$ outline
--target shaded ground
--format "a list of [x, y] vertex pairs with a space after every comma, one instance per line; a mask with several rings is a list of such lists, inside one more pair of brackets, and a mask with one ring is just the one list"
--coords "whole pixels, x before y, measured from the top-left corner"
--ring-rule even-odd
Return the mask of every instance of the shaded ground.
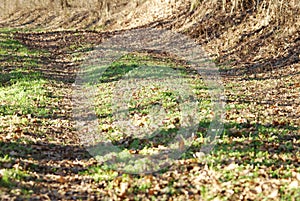
[[[236, 24], [215, 27], [211, 31], [207, 31], [206, 22], [214, 23], [218, 19], [225, 17], [224, 13], [218, 17], [203, 19], [198, 26], [187, 30], [187, 34], [197, 39], [215, 58], [219, 65], [226, 91], [227, 98], [225, 130], [213, 152], [203, 158], [198, 151], [203, 139], [199, 134], [190, 150], [172, 168], [150, 175], [129, 175], [114, 171], [98, 165], [95, 161], [79, 143], [72, 118], [71, 93], [78, 66], [82, 61], [82, 55], [113, 33], [99, 33], [91, 31], [71, 31], [28, 33], [18, 33], [2, 29], [0, 36], [1, 42], [0, 62], [1, 66], [1, 82], [0, 167], [0, 195], [2, 200], [41, 200], [106, 200], [152, 200], [210, 200], [296, 200], [300, 195], [300, 142], [299, 129], [300, 99], [299, 30], [295, 29], [278, 37], [274, 29], [277, 25], [258, 28], [243, 34], [239, 42], [221, 43]], [[177, 28], [184, 23], [179, 20], [191, 14], [189, 9], [177, 16], [177, 23], [170, 22], [170, 20], [158, 21], [148, 26]], [[26, 90], [31, 92], [25, 95], [27, 100], [18, 99], [18, 94]], [[204, 133], [207, 128], [204, 124], [199, 126], [199, 133]], [[235, 17], [241, 21], [249, 17], [244, 15]], [[275, 49], [270, 48], [271, 41], [275, 45]], [[215, 51], [214, 45], [221, 48]], [[32, 87], [36, 91], [29, 91]], [[20, 87], [17, 83], [23, 83]], [[38, 80], [39, 84], [33, 80]]]
[[[4, 122], [1, 133], [1, 157], [9, 156], [1, 164], [1, 168], [22, 170], [27, 174], [15, 184], [7, 184], [2, 186], [2, 198], [10, 200], [14, 197], [24, 198], [59, 199], [102, 199], [106, 196], [113, 199], [122, 198], [154, 197], [162, 199], [173, 197], [177, 199], [208, 199], [210, 195], [240, 199], [252, 198], [259, 199], [259, 195], [271, 194], [271, 199], [297, 196], [298, 190], [287, 190], [298, 186], [299, 172], [299, 104], [299, 68], [294, 68], [290, 76], [277, 79], [266, 73], [267, 78], [263, 80], [242, 76], [224, 76], [228, 101], [227, 121], [225, 133], [213, 154], [204, 161], [188, 156], [163, 173], [145, 176], [132, 176], [118, 173], [97, 166], [95, 161], [79, 144], [73, 126], [71, 115], [70, 97], [76, 69], [81, 60], [77, 52], [86, 51], [92, 44], [100, 42], [103, 34], [91, 32], [58, 32], [54, 33], [22, 34], [23, 33], [12, 34], [13, 38], [17, 39], [29, 47], [45, 51], [38, 54], [37, 59], [38, 65], [34, 65], [33, 70], [41, 73], [49, 82], [44, 86], [51, 98], [55, 97], [59, 98], [51, 101], [49, 107], [55, 108], [48, 117], [32, 117], [31, 124], [23, 126], [15, 122], [7, 130]], [[24, 57], [12, 55], [17, 64], [22, 65]], [[5, 67], [6, 60], [2, 60], [2, 71], [13, 70], [9, 67]], [[198, 144], [191, 147], [191, 154], [197, 153]], [[14, 115], [27, 118], [26, 114], [19, 114], [14, 111]], [[76, 51], [71, 50], [72, 45], [76, 45]], [[46, 129], [38, 132], [36, 127]], [[4, 114], [3, 118], [14, 118]], [[246, 182], [251, 186], [247, 191]], [[255, 116], [259, 116], [259, 124]], [[9, 37], [6, 33], [2, 37]]]

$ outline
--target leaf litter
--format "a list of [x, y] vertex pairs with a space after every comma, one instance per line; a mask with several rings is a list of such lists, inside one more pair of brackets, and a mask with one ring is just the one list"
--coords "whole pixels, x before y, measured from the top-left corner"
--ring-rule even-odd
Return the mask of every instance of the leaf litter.
[[[35, 59], [38, 65], [29, 66], [27, 70], [41, 73], [41, 77], [47, 81], [43, 85], [43, 95], [46, 100], [48, 110], [40, 114], [14, 110], [8, 114], [9, 109], [1, 110], [0, 141], [1, 145], [0, 172], [0, 195], [3, 200], [39, 199], [46, 200], [74, 200], [78, 199], [87, 200], [149, 200], [153, 199], [166, 200], [274, 200], [295, 200], [299, 195], [300, 174], [299, 137], [299, 119], [300, 68], [299, 63], [292, 63], [283, 68], [279, 68], [264, 72], [258, 70], [251, 74], [245, 76], [243, 67], [239, 71], [238, 66], [234, 66], [234, 75], [229, 71], [224, 71], [223, 77], [226, 88], [227, 104], [225, 130], [213, 152], [209, 155], [204, 156], [196, 151], [200, 148], [198, 144], [193, 145], [185, 156], [170, 168], [150, 175], [131, 175], [107, 169], [97, 163], [80, 144], [73, 126], [71, 101], [72, 87], [80, 60], [79, 55], [72, 56], [72, 50], [67, 48], [71, 46], [84, 47], [99, 43], [102, 39], [112, 34], [106, 33], [60, 31], [62, 32], [28, 33], [14, 33], [13, 37], [31, 50], [42, 50]], [[14, 66], [22, 66], [23, 59], [19, 53], [12, 56]], [[1, 59], [3, 73], [12, 70], [6, 65], [7, 61]], [[5, 98], [1, 98], [1, 107], [6, 104]], [[36, 101], [34, 106], [38, 108], [40, 103]], [[200, 132], [205, 132], [204, 125]], [[202, 142], [199, 135], [197, 141]], [[219, 55], [222, 62], [222, 57], [227, 55]], [[61, 40], [67, 36], [68, 40]], [[46, 40], [55, 38], [58, 40]]]

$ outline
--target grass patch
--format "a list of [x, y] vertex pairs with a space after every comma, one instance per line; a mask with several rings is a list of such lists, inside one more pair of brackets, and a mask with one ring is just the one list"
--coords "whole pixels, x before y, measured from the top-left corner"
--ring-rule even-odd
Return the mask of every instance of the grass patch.
[[[212, 152], [208, 155], [197, 155], [203, 144], [207, 139], [206, 133], [211, 121], [210, 98], [208, 94], [209, 88], [204, 85], [201, 78], [171, 60], [156, 58], [150, 55], [131, 54], [123, 57], [106, 68], [101, 77], [93, 71], [90, 72], [91, 79], [97, 84], [98, 89], [95, 107], [99, 120], [99, 127], [104, 137], [124, 152], [124, 157], [116, 159], [125, 163], [128, 155], [138, 154], [145, 155], [162, 151], [172, 140], [175, 133], [181, 125], [181, 119], [178, 94], [171, 90], [162, 89], [159, 84], [152, 83], [150, 87], [142, 85], [121, 97], [125, 102], [124, 110], [118, 110], [113, 106], [120, 100], [116, 98], [117, 89], [123, 89], [119, 84], [131, 76], [141, 79], [156, 75], [149, 70], [143, 74], [143, 69], [162, 69], [168, 67], [175, 69], [188, 81], [194, 94], [199, 102], [197, 112], [201, 117], [198, 122], [198, 130], [195, 136], [195, 140], [189, 150], [182, 156], [178, 166], [169, 167], [151, 175], [140, 175], [132, 176], [115, 171], [109, 166], [89, 166], [87, 171], [81, 172], [81, 174], [90, 176], [96, 184], [96, 188], [101, 188], [110, 195], [137, 200], [146, 196], [151, 196], [153, 200], [159, 199], [166, 200], [170, 197], [174, 197], [180, 200], [189, 200], [184, 195], [197, 195], [202, 196], [198, 200], [212, 200], [217, 197], [221, 200], [295, 200], [299, 195], [299, 139], [297, 123], [288, 120], [288, 111], [294, 111], [293, 106], [282, 106], [263, 102], [263, 97], [274, 98], [278, 90], [274, 84], [275, 80], [238, 80], [230, 82], [226, 87], [230, 99], [226, 109], [226, 119], [224, 133], [218, 140]], [[19, 129], [25, 127], [53, 127], [47, 118], [43, 118], [32, 121], [26, 115], [46, 117], [52, 113], [51, 109], [43, 111], [54, 99], [49, 100], [53, 94], [45, 89], [48, 82], [42, 78], [41, 74], [35, 72], [34, 67], [40, 63], [35, 57], [29, 57], [35, 54], [13, 41], [7, 41], [15, 50], [3, 43], [3, 59], [7, 57], [6, 64], [16, 64], [21, 67], [17, 69], [2, 68], [0, 98], [1, 110], [0, 141], [1, 151], [0, 156], [1, 184], [11, 192], [20, 187], [16, 184], [27, 180], [28, 172], [7, 168], [12, 166], [20, 157], [29, 160], [33, 151], [30, 147], [33, 143], [24, 137], [19, 137], [26, 129]], [[156, 123], [161, 127], [154, 132], [142, 132], [140, 136], [126, 135], [116, 122], [123, 119], [125, 114], [136, 128], [146, 128]], [[55, 160], [49, 171], [54, 174], [61, 174], [61, 169], [66, 170], [66, 174], [77, 170], [77, 160], [73, 169], [59, 162], [61, 158], [55, 156]], [[289, 80], [283, 78], [282, 82], [288, 81], [278, 88], [286, 90], [288, 99], [293, 99], [290, 93], [299, 92], [297, 79]], [[26, 167], [33, 171], [40, 171], [44, 174], [44, 166], [33, 163]], [[160, 116], [165, 115], [161, 124], [155, 121], [155, 115]], [[31, 191], [21, 186], [21, 194], [31, 194]], [[55, 176], [49, 188], [57, 185]], [[44, 137], [57, 140], [56, 135]], [[5, 134], [14, 134], [10, 136], [5, 140]], [[76, 50], [76, 46], [72, 46], [71, 51]], [[65, 182], [61, 177], [57, 182]], [[89, 51], [89, 49], [80, 49], [79, 51]], [[65, 123], [59, 120], [55, 124]], [[286, 99], [281, 95], [278, 99]], [[156, 108], [163, 108], [162, 112]], [[17, 143], [8, 142], [8, 139]]]
[[104, 167], [95, 166], [90, 168], [86, 171], [80, 174], [87, 175], [91, 176], [94, 180], [94, 181], [98, 182], [105, 181], [110, 181], [117, 177], [118, 175], [118, 173], [114, 171]]
[[40, 73], [34, 70], [38, 67], [39, 60], [36, 57], [45, 53], [45, 52], [34, 50], [30, 50], [18, 41], [12, 39], [12, 38], [8, 33], [0, 36], [0, 50], [1, 54], [0, 58], [6, 58], [5, 62], [6, 66], [1, 66], [0, 81], [0, 116], [15, 115], [25, 115], [30, 114], [34, 116], [46, 117], [50, 115], [51, 111], [48, 107], [49, 103], [49, 99], [47, 96], [47, 90], [44, 88], [47, 82]]
[[[97, 85], [97, 93], [94, 106], [99, 123], [99, 127], [101, 134], [98, 138], [108, 140], [120, 150], [120, 158], [115, 159], [123, 164], [131, 154], [144, 155], [149, 155], [153, 156], [170, 146], [172, 150], [181, 149], [183, 145], [178, 144], [178, 131], [181, 135], [187, 132], [190, 136], [193, 133], [197, 136], [201, 134], [205, 138], [207, 127], [210, 125], [202, 122], [210, 122], [212, 117], [211, 113], [210, 98], [208, 94], [209, 89], [205, 85], [198, 73], [170, 59], [163, 59], [147, 54], [129, 54], [122, 57], [108, 66], [92, 66], [87, 68], [85, 80], [88, 80], [87, 85]], [[186, 144], [185, 139], [181, 143]], [[196, 128], [201, 126], [200, 131]], [[136, 165], [140, 164], [136, 161]]]
[[51, 114], [50, 108], [47, 108], [48, 102], [46, 95], [46, 91], [44, 85], [48, 82], [41, 78], [40, 74], [36, 73], [32, 73], [24, 76], [24, 74], [19, 70], [11, 73], [7, 76], [3, 76], [0, 78], [7, 80], [6, 85], [9, 83], [9, 86], [0, 86], [0, 100], [1, 104], [0, 109], [0, 114], [4, 116], [7, 115], [13, 115], [17, 114], [22, 115], [31, 114], [35, 116], [41, 116], [45, 117]]
[[22, 171], [18, 169], [1, 169], [0, 176], [1, 176], [0, 181], [0, 186], [11, 188], [12, 187], [17, 186], [17, 183], [20, 182], [25, 179], [29, 177], [29, 173], [28, 175], [25, 171]]

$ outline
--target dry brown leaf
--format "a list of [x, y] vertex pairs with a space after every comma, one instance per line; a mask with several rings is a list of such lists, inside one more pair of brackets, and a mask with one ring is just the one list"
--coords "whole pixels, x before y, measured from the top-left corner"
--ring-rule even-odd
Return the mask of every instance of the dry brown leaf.
[[268, 198], [276, 198], [278, 194], [278, 189], [276, 189], [272, 190], [272, 191], [268, 196]]
[[296, 188], [298, 188], [299, 184], [300, 183], [296, 180], [294, 181], [292, 181], [289, 185], [288, 187], [291, 189]]
[[121, 196], [125, 194], [129, 186], [129, 183], [127, 182], [121, 182], [120, 185], [120, 194]]

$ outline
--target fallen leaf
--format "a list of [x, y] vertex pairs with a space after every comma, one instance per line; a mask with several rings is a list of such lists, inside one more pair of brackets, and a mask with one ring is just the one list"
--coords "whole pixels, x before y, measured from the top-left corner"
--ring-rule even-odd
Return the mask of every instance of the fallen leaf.
[[232, 170], [236, 169], [238, 165], [234, 163], [232, 163], [223, 169], [228, 170]]
[[289, 188], [291, 189], [295, 188], [299, 188], [298, 187], [299, 184], [297, 180], [294, 181], [289, 184]]
[[268, 196], [268, 198], [276, 198], [278, 194], [278, 189], [274, 189]]
[[129, 186], [128, 182], [122, 182], [120, 185], [120, 194], [121, 196], [125, 194]]
[[61, 177], [58, 177], [57, 181], [60, 183], [65, 183], [66, 181], [64, 177], [60, 176]]

